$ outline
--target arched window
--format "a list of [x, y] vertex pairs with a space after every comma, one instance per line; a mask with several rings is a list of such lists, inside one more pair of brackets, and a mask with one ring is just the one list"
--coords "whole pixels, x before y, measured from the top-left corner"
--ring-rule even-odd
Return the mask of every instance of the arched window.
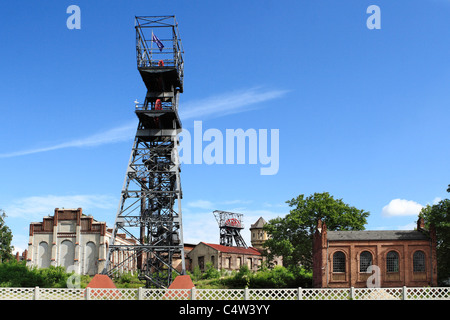
[[391, 251], [387, 253], [386, 260], [386, 271], [389, 272], [399, 272], [399, 258], [398, 253], [394, 251]]
[[41, 268], [48, 268], [50, 265], [50, 251], [47, 242], [43, 241], [39, 243], [38, 252], [38, 267]]
[[66, 268], [66, 269], [74, 264], [74, 254], [75, 252], [73, 243], [69, 240], [65, 240], [61, 242], [60, 247], [60, 266], [62, 266]]
[[89, 242], [86, 244], [85, 253], [85, 273], [89, 275], [94, 275], [98, 272], [97, 267], [98, 255], [98, 251], [94, 242]]
[[425, 255], [423, 251], [416, 251], [413, 255], [413, 272], [425, 272]]
[[360, 255], [360, 272], [363, 273], [367, 272], [368, 267], [371, 265], [372, 265], [372, 254], [368, 251], [362, 251]]
[[344, 272], [346, 271], [345, 264], [345, 255], [343, 252], [339, 251], [338, 251], [333, 254], [333, 272]]

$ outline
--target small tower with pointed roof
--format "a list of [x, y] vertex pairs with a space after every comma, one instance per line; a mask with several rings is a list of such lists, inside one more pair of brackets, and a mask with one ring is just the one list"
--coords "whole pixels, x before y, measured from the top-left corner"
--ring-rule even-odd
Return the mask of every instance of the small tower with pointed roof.
[[261, 216], [255, 223], [251, 225], [250, 229], [251, 235], [251, 246], [259, 250], [262, 250], [264, 242], [267, 240], [267, 232], [263, 230], [264, 225], [267, 223]]

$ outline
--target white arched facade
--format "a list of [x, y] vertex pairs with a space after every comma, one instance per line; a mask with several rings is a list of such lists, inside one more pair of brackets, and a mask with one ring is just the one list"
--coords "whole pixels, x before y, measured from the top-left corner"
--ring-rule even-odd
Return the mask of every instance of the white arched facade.
[[[112, 230], [108, 230], [105, 222], [98, 222], [91, 216], [87, 216], [83, 214], [81, 209], [60, 209], [56, 208], [54, 216], [50, 216], [44, 217], [42, 222], [34, 222], [30, 224], [30, 233], [28, 251], [27, 265], [42, 268], [47, 268], [50, 266], [64, 266], [68, 272], [74, 271], [79, 274], [85, 274], [94, 275], [102, 272], [105, 267], [108, 247], [108, 243], [112, 235]], [[129, 257], [127, 253], [122, 253], [116, 257], [115, 262], [122, 265], [120, 272], [127, 272], [136, 270], [136, 264], [135, 257]], [[129, 240], [119, 235], [116, 239], [117, 244], [132, 244]], [[123, 260], [127, 258], [126, 263], [122, 264]]]

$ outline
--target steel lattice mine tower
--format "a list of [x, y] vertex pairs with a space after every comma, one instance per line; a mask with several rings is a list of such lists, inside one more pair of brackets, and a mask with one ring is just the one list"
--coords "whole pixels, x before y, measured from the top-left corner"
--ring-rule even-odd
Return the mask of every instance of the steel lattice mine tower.
[[[137, 67], [147, 90], [143, 105], [136, 102], [135, 109], [139, 122], [124, 182], [107, 259], [107, 263], [104, 273], [111, 275], [123, 269], [124, 264], [134, 261], [137, 265], [140, 280], [145, 280], [147, 287], [167, 288], [172, 281], [172, 277], [178, 274], [185, 274], [185, 262], [182, 227], [180, 167], [177, 147], [179, 143], [177, 134], [181, 132], [182, 126], [178, 114], [179, 95], [183, 92], [183, 50], [177, 23], [174, 16], [135, 17]], [[124, 234], [136, 243], [132, 245], [120, 245], [117, 240], [118, 235]], [[177, 271], [172, 264], [174, 258], [181, 260], [181, 271]]]
[[213, 213], [219, 225], [220, 231], [220, 244], [226, 246], [233, 246], [233, 239], [237, 247], [241, 247], [248, 248], [240, 232], [244, 227], [242, 220], [243, 214], [237, 213], [228, 212], [219, 210], [215, 210]]

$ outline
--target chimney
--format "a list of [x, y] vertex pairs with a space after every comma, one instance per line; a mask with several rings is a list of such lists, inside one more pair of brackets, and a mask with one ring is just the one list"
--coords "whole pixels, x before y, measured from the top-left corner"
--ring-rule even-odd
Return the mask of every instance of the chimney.
[[322, 231], [322, 221], [323, 220], [319, 219], [317, 225], [317, 229], [319, 232], [320, 234]]
[[420, 231], [424, 230], [425, 228], [425, 223], [423, 217], [419, 216], [418, 220], [417, 221], [417, 230]]

